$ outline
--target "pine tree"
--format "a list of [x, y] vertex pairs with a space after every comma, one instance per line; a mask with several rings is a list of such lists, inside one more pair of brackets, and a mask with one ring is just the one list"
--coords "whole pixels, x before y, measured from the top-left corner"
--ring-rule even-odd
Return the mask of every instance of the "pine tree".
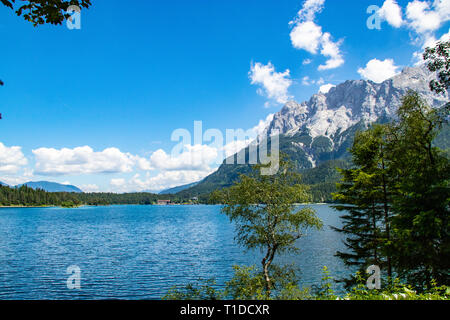
[[[376, 125], [370, 130], [356, 134], [353, 146], [350, 150], [355, 168], [346, 170], [340, 169], [343, 178], [338, 187], [338, 192], [332, 196], [339, 204], [333, 206], [338, 210], [345, 213], [341, 216], [343, 223], [343, 228], [332, 228], [346, 236], [345, 244], [349, 252], [337, 252], [336, 256], [342, 259], [347, 266], [356, 266], [360, 272], [365, 273], [366, 268], [370, 265], [376, 265], [387, 268], [388, 279], [392, 277], [391, 258], [384, 249], [386, 244], [390, 241], [390, 226], [391, 212], [389, 202], [390, 195], [388, 185], [388, 178], [386, 166], [386, 150], [384, 141], [386, 126]], [[348, 288], [355, 283], [355, 278], [343, 279]]]
[[397, 271], [401, 274], [412, 284], [420, 288], [431, 285], [433, 279], [442, 284], [449, 284], [450, 256], [450, 236], [449, 203], [450, 162], [443, 151], [433, 146], [433, 142], [449, 114], [443, 115], [441, 110], [432, 109], [423, 101], [417, 93], [410, 92], [404, 99], [398, 113], [399, 122], [391, 128], [389, 146], [392, 159], [390, 174], [392, 179], [395, 183], [395, 191], [392, 201], [393, 209], [396, 213], [393, 219], [393, 240], [389, 247], [395, 258], [394, 263]]

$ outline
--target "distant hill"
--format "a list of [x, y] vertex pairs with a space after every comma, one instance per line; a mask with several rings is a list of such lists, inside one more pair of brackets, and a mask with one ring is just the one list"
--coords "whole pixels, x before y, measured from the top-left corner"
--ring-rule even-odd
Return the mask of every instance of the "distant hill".
[[0, 186], [10, 186], [6, 184], [0, 181]]
[[200, 182], [197, 182], [193, 183], [176, 187], [164, 190], [158, 193], [162, 195], [167, 194], [175, 194], [182, 191], [190, 188], [195, 186]]
[[24, 184], [22, 185], [24, 185], [35, 190], [40, 189], [49, 192], [55, 192], [82, 193], [83, 191], [77, 187], [72, 185], [65, 185], [53, 182], [43, 181], [39, 181], [41, 182], [28, 182]]

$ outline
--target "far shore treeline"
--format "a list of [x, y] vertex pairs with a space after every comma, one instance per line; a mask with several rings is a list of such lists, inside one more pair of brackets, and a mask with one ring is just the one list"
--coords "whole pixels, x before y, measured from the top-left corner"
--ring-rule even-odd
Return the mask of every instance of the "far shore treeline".
[[197, 203], [193, 200], [172, 195], [160, 195], [149, 193], [129, 193], [125, 194], [103, 193], [68, 193], [64, 192], [52, 193], [39, 189], [35, 190], [31, 188], [24, 186], [12, 188], [7, 186], [0, 186], [0, 207], [15, 206], [34, 207], [51, 206], [74, 207], [84, 205], [149, 205], [156, 204], [158, 200], [169, 200], [173, 203], [181, 204], [186, 203]]

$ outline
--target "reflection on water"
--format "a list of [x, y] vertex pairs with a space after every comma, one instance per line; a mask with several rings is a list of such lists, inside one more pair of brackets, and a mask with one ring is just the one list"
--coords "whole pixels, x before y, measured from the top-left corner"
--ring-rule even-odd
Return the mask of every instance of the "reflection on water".
[[[260, 264], [259, 252], [246, 253], [234, 243], [234, 228], [216, 206], [111, 206], [107, 207], [86, 207], [75, 209], [43, 208], [24, 209], [18, 208], [0, 208], [0, 299], [160, 299], [174, 284], [184, 284], [200, 279], [215, 277], [220, 285], [231, 278], [233, 264]], [[346, 272], [343, 265], [333, 254], [343, 247], [341, 236], [330, 229], [329, 225], [339, 226], [338, 214], [328, 206], [317, 204], [316, 209], [325, 226], [323, 231], [310, 233], [298, 242], [300, 254], [283, 257], [283, 262], [294, 263], [301, 268], [301, 283], [309, 286], [320, 281], [322, 266], [327, 265], [335, 276]], [[66, 284], [67, 279], [66, 268], [73, 265], [79, 266], [81, 270], [81, 290], [68, 290]]]

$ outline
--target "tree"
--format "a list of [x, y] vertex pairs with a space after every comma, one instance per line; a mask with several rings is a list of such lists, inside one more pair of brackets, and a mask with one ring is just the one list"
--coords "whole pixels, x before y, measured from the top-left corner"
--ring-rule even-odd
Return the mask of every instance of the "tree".
[[276, 255], [286, 252], [294, 252], [298, 250], [295, 245], [296, 241], [302, 237], [304, 230], [310, 228], [321, 229], [322, 223], [311, 208], [306, 207], [299, 209], [295, 207], [295, 203], [303, 203], [309, 201], [310, 197], [307, 187], [301, 185], [300, 175], [294, 172], [292, 163], [282, 159], [280, 163], [280, 169], [277, 175], [265, 176], [260, 174], [261, 165], [255, 166], [253, 174], [249, 176], [242, 175], [240, 181], [230, 188], [215, 192], [213, 198], [224, 204], [223, 211], [236, 226], [237, 230], [236, 240], [247, 249], [259, 249], [266, 253], [261, 262], [266, 294], [269, 298], [275, 285], [271, 274], [275, 269], [273, 263]]
[[341, 203], [335, 207], [342, 211], [347, 210], [347, 214], [343, 216], [344, 227], [337, 230], [348, 235], [346, 243], [351, 252], [337, 253], [347, 264], [359, 266], [362, 273], [365, 266], [374, 263], [383, 266], [385, 260], [389, 277], [395, 272], [404, 280], [420, 289], [431, 286], [434, 279], [440, 284], [449, 284], [450, 255], [449, 194], [450, 169], [449, 160], [443, 151], [434, 146], [433, 142], [448, 118], [448, 114], [442, 109], [431, 109], [416, 92], [409, 92], [403, 99], [397, 114], [397, 120], [388, 125], [373, 127], [367, 131], [356, 135], [354, 144], [351, 150], [355, 167], [350, 170], [341, 170], [344, 177], [335, 198]]
[[[384, 141], [387, 127], [383, 125], [374, 125], [371, 129], [356, 134], [353, 145], [350, 151], [355, 168], [349, 169], [340, 169], [343, 179], [337, 186], [339, 191], [332, 196], [339, 203], [333, 207], [345, 214], [341, 216], [343, 223], [343, 228], [332, 228], [346, 236], [345, 242], [348, 252], [337, 252], [336, 255], [348, 266], [356, 266], [359, 272], [364, 273], [367, 267], [374, 264], [381, 267], [386, 266], [389, 280], [392, 276], [391, 258], [383, 248], [390, 240], [391, 211], [389, 202], [390, 198], [388, 183], [389, 179], [386, 165], [387, 161], [386, 146]], [[356, 278], [343, 279], [348, 288], [356, 284]]]
[[391, 126], [391, 131], [389, 135], [389, 149], [391, 159], [390, 172], [394, 191], [392, 201], [392, 205], [395, 215], [392, 220], [393, 232], [393, 240], [389, 248], [393, 254], [396, 270], [410, 282], [418, 287], [430, 286], [434, 278], [440, 284], [449, 284], [450, 254], [449, 193], [450, 169], [449, 160], [441, 149], [433, 146], [434, 141], [447, 117], [439, 110], [430, 108], [420, 97], [417, 93], [411, 92], [403, 100], [402, 104], [397, 113], [399, 121]]
[[432, 47], [426, 48], [425, 52], [423, 56], [424, 60], [428, 60], [428, 67], [430, 71], [438, 73], [438, 79], [430, 81], [430, 89], [436, 93], [445, 94], [449, 88], [450, 82], [450, 42], [438, 42], [436, 46]]
[[22, 16], [25, 20], [30, 22], [35, 26], [46, 24], [60, 25], [66, 19], [71, 15], [66, 12], [69, 6], [74, 5], [83, 8], [88, 8], [92, 5], [90, 0], [32, 0], [28, 1], [22, 0], [17, 0], [17, 3], [22, 3], [16, 6], [16, 0], [1, 0], [0, 1], [2, 4], [15, 11], [18, 16]]

